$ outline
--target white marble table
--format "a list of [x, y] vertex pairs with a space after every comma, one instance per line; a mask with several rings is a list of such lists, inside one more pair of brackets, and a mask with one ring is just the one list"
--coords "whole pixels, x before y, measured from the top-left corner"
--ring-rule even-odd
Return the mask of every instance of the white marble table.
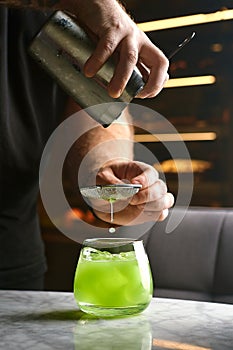
[[9, 350], [38, 350], [54, 350], [58, 349], [67, 350], [71, 349], [78, 350], [109, 350], [113, 349], [128, 350], [170, 349], [187, 350], [233, 350], [233, 305], [165, 299], [157, 298], [153, 300], [148, 308], [141, 314], [133, 317], [114, 319], [96, 319], [86, 315], [79, 311], [71, 293], [0, 291], [0, 349]]

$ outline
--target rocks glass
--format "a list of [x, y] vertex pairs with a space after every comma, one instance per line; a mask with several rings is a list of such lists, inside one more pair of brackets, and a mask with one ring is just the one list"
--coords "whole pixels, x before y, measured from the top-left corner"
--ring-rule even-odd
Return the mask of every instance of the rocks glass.
[[109, 317], [136, 314], [142, 312], [150, 303], [152, 296], [153, 287], [150, 267], [147, 255], [142, 240], [132, 240], [124, 238], [96, 238], [84, 240], [77, 267], [74, 280], [74, 295], [77, 303], [81, 310], [92, 315]]

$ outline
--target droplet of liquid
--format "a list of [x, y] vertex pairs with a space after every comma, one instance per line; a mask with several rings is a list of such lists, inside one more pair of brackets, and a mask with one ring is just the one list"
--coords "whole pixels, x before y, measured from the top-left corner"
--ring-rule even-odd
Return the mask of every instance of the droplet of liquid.
[[110, 232], [108, 233], [115, 233], [116, 229], [114, 227], [110, 227], [108, 231]]

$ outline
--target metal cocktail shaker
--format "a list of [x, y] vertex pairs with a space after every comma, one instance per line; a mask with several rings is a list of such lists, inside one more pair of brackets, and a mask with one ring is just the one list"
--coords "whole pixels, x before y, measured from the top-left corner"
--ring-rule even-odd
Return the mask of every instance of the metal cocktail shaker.
[[[122, 111], [126, 106], [139, 92], [143, 88], [144, 84], [142, 77], [139, 71], [135, 68], [122, 95], [116, 99], [109, 96], [106, 88], [112, 77], [115, 67], [115, 62], [111, 57], [93, 78], [87, 78], [83, 73], [83, 67], [85, 63], [95, 49], [95, 45], [86, 34], [71, 17], [61, 11], [58, 11], [53, 14], [34, 39], [30, 46], [29, 51], [42, 67], [46, 69], [63, 89], [83, 108], [94, 106], [92, 105], [102, 104], [102, 108], [90, 109], [91, 116], [105, 127], [111, 124], [115, 119], [119, 117]], [[114, 102], [122, 102], [120, 103], [112, 103]]]

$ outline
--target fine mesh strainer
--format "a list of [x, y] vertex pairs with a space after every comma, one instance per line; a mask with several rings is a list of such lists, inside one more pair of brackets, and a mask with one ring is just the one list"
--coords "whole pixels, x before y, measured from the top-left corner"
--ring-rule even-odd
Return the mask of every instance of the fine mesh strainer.
[[113, 184], [109, 185], [98, 185], [86, 187], [81, 188], [80, 191], [83, 196], [90, 199], [101, 199], [113, 202], [114, 201], [119, 200], [123, 200], [131, 197], [138, 192], [142, 185], [138, 184]]

